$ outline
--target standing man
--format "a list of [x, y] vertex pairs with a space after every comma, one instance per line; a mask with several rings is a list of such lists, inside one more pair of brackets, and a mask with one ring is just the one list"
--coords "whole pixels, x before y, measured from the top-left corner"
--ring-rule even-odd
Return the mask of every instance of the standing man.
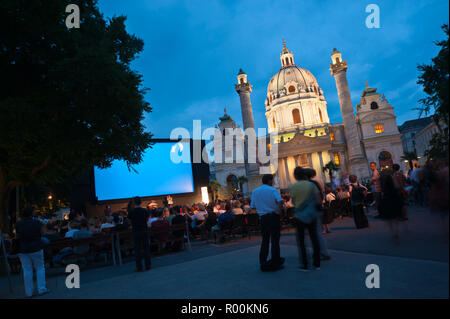
[[33, 275], [33, 270], [36, 270], [37, 288], [37, 292], [39, 296], [49, 292], [46, 287], [44, 255], [43, 250], [43, 243], [41, 239], [41, 235], [44, 234], [44, 225], [37, 219], [33, 219], [34, 207], [30, 206], [24, 209], [22, 214], [23, 218], [16, 224], [16, 233], [19, 245], [19, 256], [23, 271], [26, 297], [31, 298], [33, 295], [34, 290]]
[[141, 198], [136, 196], [133, 200], [135, 208], [128, 214], [128, 218], [131, 222], [136, 258], [136, 267], [135, 272], [143, 272], [142, 261], [142, 254], [141, 250], [144, 249], [144, 253], [145, 269], [146, 271], [151, 269], [150, 245], [149, 230], [148, 232], [147, 221], [149, 217], [149, 211], [141, 207]]
[[[280, 246], [279, 242], [280, 238], [280, 230], [281, 226], [280, 221], [280, 213], [283, 207], [283, 200], [277, 190], [273, 186], [274, 175], [267, 174], [262, 177], [263, 185], [252, 192], [251, 203], [251, 208], [256, 209], [259, 216], [261, 224], [262, 240], [259, 257], [262, 271], [283, 269], [284, 258], [280, 257]], [[267, 261], [269, 250], [269, 242], [271, 242], [271, 260]]]
[[372, 189], [374, 193], [374, 202], [371, 204], [376, 206], [378, 214], [375, 218], [381, 218], [380, 210], [381, 190], [381, 186], [380, 175], [377, 169], [376, 168], [376, 163], [371, 161], [370, 166], [372, 173], [371, 182], [373, 186]]

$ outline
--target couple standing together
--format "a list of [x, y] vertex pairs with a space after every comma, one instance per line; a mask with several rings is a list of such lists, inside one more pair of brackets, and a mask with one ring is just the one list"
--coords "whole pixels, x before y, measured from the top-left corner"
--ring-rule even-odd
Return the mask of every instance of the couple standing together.
[[[311, 175], [307, 168], [297, 167], [294, 171], [294, 176], [297, 182], [289, 187], [289, 189], [296, 212], [294, 219], [297, 231], [297, 243], [300, 261], [300, 270], [304, 271], [308, 271], [308, 261], [304, 238], [305, 230], [307, 228], [313, 245], [313, 265], [316, 270], [320, 269], [321, 251], [322, 247], [324, 259], [330, 259], [327, 251], [325, 242], [321, 237], [320, 212], [323, 199], [319, 186], [309, 179]], [[274, 176], [269, 174], [263, 176], [262, 181], [263, 185], [253, 191], [251, 205], [259, 213], [261, 224], [262, 240], [259, 257], [262, 272], [267, 271], [282, 269], [285, 260], [280, 255], [280, 213], [283, 207], [283, 201], [277, 189], [273, 187]], [[271, 259], [267, 261], [269, 250], [269, 243], [271, 246]]]

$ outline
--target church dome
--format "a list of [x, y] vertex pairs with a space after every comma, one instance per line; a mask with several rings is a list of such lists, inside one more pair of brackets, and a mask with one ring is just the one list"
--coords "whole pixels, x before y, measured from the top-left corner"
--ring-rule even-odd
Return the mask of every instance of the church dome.
[[294, 88], [296, 93], [299, 90], [303, 90], [307, 91], [312, 90], [319, 90], [319, 86], [316, 79], [311, 72], [305, 69], [299, 67], [295, 65], [291, 65], [282, 68], [271, 78], [268, 85], [267, 92], [268, 96], [270, 96], [272, 92], [276, 97], [279, 92], [285, 88], [289, 90], [290, 87], [286, 88], [286, 85], [290, 83], [295, 84], [295, 83], [299, 86]]

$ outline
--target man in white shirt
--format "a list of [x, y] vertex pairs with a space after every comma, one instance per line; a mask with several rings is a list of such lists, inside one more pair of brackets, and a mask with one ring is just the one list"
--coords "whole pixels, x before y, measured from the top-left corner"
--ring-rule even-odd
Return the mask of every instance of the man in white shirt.
[[[259, 257], [260, 260], [261, 270], [275, 270], [283, 268], [284, 258], [280, 257], [280, 244], [279, 246], [281, 224], [280, 223], [280, 213], [283, 207], [283, 201], [277, 189], [273, 187], [272, 188], [274, 176], [270, 174], [263, 175], [262, 181], [263, 185], [253, 191], [251, 203], [250, 207], [256, 209], [256, 210], [260, 218], [261, 224], [262, 240]], [[267, 261], [269, 250], [269, 241], [271, 244], [271, 260]]]

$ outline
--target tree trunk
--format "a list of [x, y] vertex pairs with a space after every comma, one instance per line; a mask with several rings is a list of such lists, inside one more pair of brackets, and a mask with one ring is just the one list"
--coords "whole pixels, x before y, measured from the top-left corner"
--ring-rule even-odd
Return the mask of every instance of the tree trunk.
[[5, 185], [0, 185], [0, 228], [3, 234], [4, 233], [9, 233], [9, 220], [8, 215], [9, 197], [10, 193], [7, 189]]

